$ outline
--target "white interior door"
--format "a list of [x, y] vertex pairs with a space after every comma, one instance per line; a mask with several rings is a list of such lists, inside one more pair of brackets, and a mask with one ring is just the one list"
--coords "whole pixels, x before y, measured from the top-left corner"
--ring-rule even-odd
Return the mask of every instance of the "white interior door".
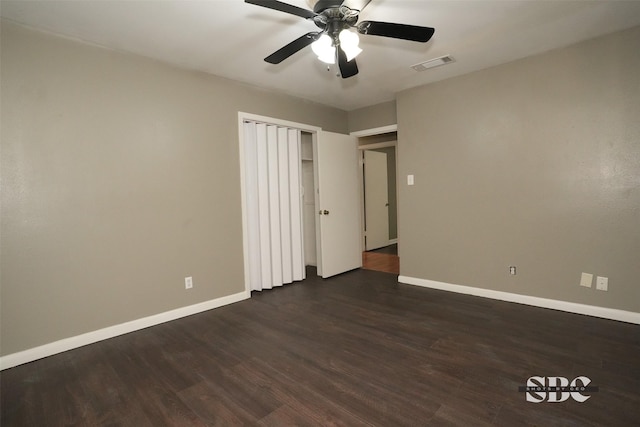
[[357, 139], [351, 136], [322, 131], [318, 133], [314, 143], [314, 162], [316, 177], [317, 215], [317, 251], [318, 275], [327, 278], [362, 266], [362, 259], [360, 237], [360, 209], [359, 204]]
[[371, 250], [383, 247], [389, 245], [389, 217], [387, 159], [387, 154], [380, 152], [369, 150], [364, 150], [364, 183], [365, 205], [365, 224], [366, 250]]

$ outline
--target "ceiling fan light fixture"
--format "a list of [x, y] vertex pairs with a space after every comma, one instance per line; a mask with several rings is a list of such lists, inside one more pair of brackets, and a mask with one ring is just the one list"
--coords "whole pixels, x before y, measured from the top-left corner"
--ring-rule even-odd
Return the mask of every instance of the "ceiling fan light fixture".
[[[378, 36], [425, 43], [430, 40], [435, 32], [435, 28], [398, 23], [378, 21], [362, 21], [358, 23], [360, 13], [372, 0], [306, 0], [313, 10], [310, 10], [278, 0], [244, 0], [245, 3], [251, 4], [296, 16], [313, 22], [321, 31], [310, 32], [299, 37], [263, 59], [267, 62], [273, 64], [278, 64], [310, 45], [320, 61], [330, 64], [338, 63], [339, 74], [344, 80], [358, 74], [359, 70], [355, 59], [363, 50], [358, 47], [359, 41], [358, 33], [367, 35]], [[353, 28], [354, 32], [348, 31]]]
[[357, 34], [346, 29], [344, 29], [339, 33], [339, 37], [340, 45], [346, 56], [348, 61], [350, 61], [359, 55], [363, 51], [359, 46], [359, 37]]
[[335, 64], [335, 47], [332, 42], [331, 38], [326, 34], [322, 34], [318, 39], [311, 44], [313, 52], [317, 55], [319, 60], [328, 64]]

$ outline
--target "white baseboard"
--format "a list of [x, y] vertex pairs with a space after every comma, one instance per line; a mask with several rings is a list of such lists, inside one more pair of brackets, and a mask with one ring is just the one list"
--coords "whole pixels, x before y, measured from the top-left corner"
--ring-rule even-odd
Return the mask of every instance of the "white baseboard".
[[0, 357], [0, 370], [6, 369], [66, 351], [74, 349], [100, 341], [160, 324], [244, 300], [250, 298], [250, 292], [243, 291], [239, 293], [172, 310], [143, 318], [105, 328], [57, 341], [37, 347]]
[[581, 304], [505, 292], [473, 287], [451, 284], [424, 279], [402, 276], [398, 276], [398, 282], [401, 283], [442, 290], [516, 303], [568, 312], [636, 324], [640, 324], [640, 313], [608, 308]]

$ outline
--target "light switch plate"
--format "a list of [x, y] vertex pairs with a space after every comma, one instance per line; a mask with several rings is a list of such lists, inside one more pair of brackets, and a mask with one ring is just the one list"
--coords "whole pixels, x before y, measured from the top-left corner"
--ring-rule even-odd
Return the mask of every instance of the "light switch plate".
[[407, 185], [414, 185], [414, 175], [410, 174], [412, 175], [407, 175]]
[[592, 286], [593, 276], [592, 274], [586, 273], [583, 272], [581, 276], [580, 285], [581, 286], [590, 288]]
[[596, 282], [596, 289], [603, 291], [608, 291], [608, 279], [609, 278], [605, 277], [598, 276]]

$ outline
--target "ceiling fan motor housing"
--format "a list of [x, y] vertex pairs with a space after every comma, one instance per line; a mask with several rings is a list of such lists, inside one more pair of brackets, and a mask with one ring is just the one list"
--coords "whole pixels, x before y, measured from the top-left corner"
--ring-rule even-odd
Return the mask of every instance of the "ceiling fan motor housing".
[[334, 8], [338, 8], [342, 5], [343, 1], [337, 0], [318, 0], [313, 7], [313, 11], [318, 14], [320, 14], [327, 9]]
[[[358, 19], [358, 11], [349, 8], [341, 5], [341, 2], [333, 0], [321, 0], [315, 5], [314, 12], [318, 14], [313, 18], [314, 24], [330, 36], [336, 43], [338, 38], [338, 34], [343, 30], [354, 26]], [[321, 9], [319, 13], [316, 9]]]

